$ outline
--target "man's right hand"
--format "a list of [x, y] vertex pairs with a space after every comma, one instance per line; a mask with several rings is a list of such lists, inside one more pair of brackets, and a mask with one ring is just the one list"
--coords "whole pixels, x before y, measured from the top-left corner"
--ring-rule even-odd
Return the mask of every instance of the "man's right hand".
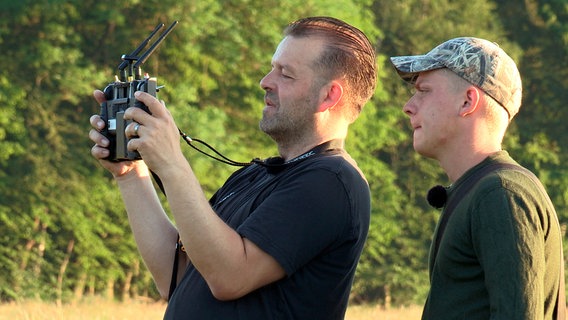
[[[94, 158], [98, 159], [102, 166], [108, 170], [116, 178], [123, 176], [132, 171], [138, 171], [139, 174], [146, 175], [148, 170], [143, 161], [124, 161], [116, 162], [105, 160], [105, 158], [109, 156], [110, 152], [108, 148], [110, 141], [99, 131], [104, 128], [105, 124], [100, 115], [92, 115], [90, 118], [90, 123], [92, 127], [89, 133], [89, 138], [96, 144], [91, 148], [91, 153]], [[103, 92], [99, 90], [95, 90], [93, 94], [99, 105], [105, 101], [105, 97]], [[127, 133], [131, 128], [127, 127], [126, 129]]]

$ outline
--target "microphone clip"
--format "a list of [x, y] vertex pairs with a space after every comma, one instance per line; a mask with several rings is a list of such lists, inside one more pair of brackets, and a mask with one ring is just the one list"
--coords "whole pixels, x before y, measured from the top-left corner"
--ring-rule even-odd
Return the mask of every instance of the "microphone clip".
[[429, 204], [433, 207], [437, 209], [439, 209], [443, 208], [446, 203], [447, 199], [447, 189], [444, 187], [440, 185], [436, 185], [429, 190], [426, 197]]

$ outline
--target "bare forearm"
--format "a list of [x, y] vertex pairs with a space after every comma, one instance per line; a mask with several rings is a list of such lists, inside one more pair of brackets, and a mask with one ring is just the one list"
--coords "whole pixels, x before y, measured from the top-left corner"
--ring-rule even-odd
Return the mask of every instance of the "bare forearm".
[[[164, 183], [168, 196], [168, 200], [182, 239], [192, 263], [204, 277], [213, 293], [219, 299], [231, 299], [245, 294], [282, 276], [283, 272], [273, 259], [262, 252], [249, 241], [243, 238], [218, 217], [204, 196], [201, 188], [189, 165], [183, 164], [175, 174], [164, 173]], [[271, 273], [276, 269], [278, 273]]]
[[126, 208], [131, 228], [141, 255], [146, 265], [152, 274], [155, 282], [162, 296], [166, 295], [169, 288], [173, 263], [175, 245], [177, 237], [177, 231], [167, 216], [162, 206], [154, 188], [150, 177], [147, 170], [141, 169], [119, 178], [117, 180]]
[[164, 183], [171, 210], [177, 224], [181, 238], [184, 243], [194, 265], [202, 272], [209, 270], [209, 265], [219, 266], [219, 262], [224, 259], [227, 264], [227, 251], [238, 251], [237, 248], [226, 248], [227, 244], [236, 240], [240, 241], [240, 236], [222, 221], [212, 209], [204, 195], [200, 185], [187, 162], [184, 168], [171, 175], [166, 175]]

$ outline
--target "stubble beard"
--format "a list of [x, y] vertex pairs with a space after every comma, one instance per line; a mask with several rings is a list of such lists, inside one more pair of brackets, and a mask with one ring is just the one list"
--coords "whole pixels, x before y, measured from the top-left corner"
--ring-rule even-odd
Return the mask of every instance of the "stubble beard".
[[[288, 145], [296, 143], [304, 137], [308, 133], [312, 131], [314, 126], [313, 115], [307, 112], [298, 112], [298, 110], [304, 110], [313, 104], [310, 98], [306, 97], [303, 101], [297, 101], [292, 105], [288, 105], [283, 110], [278, 102], [276, 111], [269, 114], [263, 112], [263, 116], [259, 123], [259, 126], [261, 130], [272, 138], [277, 144]], [[284, 110], [289, 110], [287, 111], [281, 112]]]

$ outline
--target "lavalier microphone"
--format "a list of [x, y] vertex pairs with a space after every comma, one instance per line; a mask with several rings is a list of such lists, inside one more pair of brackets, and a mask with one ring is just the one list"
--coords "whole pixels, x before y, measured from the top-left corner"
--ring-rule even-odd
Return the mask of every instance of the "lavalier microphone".
[[430, 205], [437, 209], [443, 208], [447, 200], [447, 193], [446, 188], [440, 185], [438, 185], [433, 187], [428, 191], [427, 196], [427, 200]]

